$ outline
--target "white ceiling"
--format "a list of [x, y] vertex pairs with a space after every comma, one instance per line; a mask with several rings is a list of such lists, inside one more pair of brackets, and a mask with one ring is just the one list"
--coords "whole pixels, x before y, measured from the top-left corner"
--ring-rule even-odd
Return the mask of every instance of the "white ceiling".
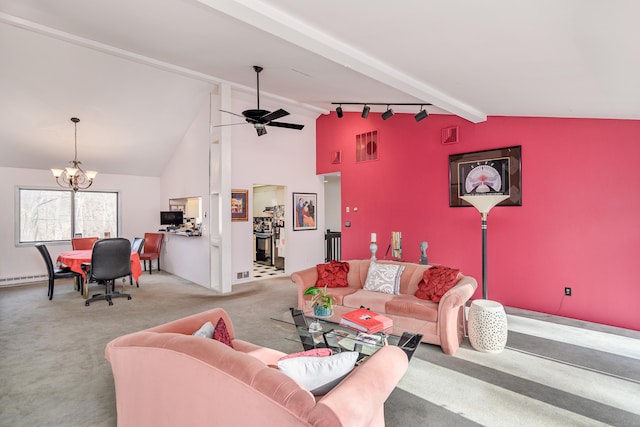
[[[410, 103], [431, 103], [430, 113], [455, 114], [476, 123], [492, 115], [640, 119], [640, 2], [635, 0], [431, 0], [392, 2], [365, 0], [255, 0], [0, 0], [0, 140], [3, 147], [0, 166], [46, 169], [64, 165], [73, 155], [73, 115], [82, 119], [78, 126], [78, 156], [85, 166], [106, 173], [158, 176], [215, 84], [224, 80], [247, 92], [255, 89], [254, 63], [265, 67], [259, 83], [264, 107], [290, 100], [297, 110], [290, 113], [316, 115], [333, 109], [331, 101]], [[267, 138], [290, 129], [271, 129]], [[395, 110], [415, 113], [416, 108]]]

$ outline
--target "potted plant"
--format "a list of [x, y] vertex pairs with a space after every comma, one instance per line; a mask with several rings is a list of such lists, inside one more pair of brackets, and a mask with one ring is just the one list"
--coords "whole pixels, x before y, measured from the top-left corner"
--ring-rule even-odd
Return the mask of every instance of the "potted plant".
[[311, 304], [314, 310], [314, 315], [317, 317], [330, 317], [333, 313], [333, 297], [327, 294], [327, 287], [319, 288], [315, 286], [312, 286], [305, 290], [304, 295], [311, 295]]

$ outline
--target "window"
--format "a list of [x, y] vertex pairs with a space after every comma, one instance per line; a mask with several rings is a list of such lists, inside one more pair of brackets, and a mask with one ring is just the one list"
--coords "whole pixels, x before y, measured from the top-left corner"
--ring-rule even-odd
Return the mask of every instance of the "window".
[[75, 235], [103, 237], [107, 234], [114, 237], [118, 235], [118, 219], [119, 205], [117, 192], [81, 192], [75, 193], [65, 190], [18, 188], [19, 224], [18, 243], [31, 243], [43, 241], [68, 241]]

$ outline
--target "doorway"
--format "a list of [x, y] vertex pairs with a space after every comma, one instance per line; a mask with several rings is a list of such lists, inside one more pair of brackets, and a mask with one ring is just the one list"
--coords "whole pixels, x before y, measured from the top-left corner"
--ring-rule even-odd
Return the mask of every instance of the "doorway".
[[253, 191], [252, 215], [253, 223], [253, 243], [252, 247], [253, 271], [254, 280], [284, 276], [285, 272], [286, 246], [285, 209], [285, 202], [286, 188], [280, 185], [270, 184], [253, 184]]
[[341, 260], [341, 229], [342, 225], [341, 182], [341, 175], [339, 173], [324, 176], [324, 203], [325, 229], [325, 263], [333, 259], [337, 260]]

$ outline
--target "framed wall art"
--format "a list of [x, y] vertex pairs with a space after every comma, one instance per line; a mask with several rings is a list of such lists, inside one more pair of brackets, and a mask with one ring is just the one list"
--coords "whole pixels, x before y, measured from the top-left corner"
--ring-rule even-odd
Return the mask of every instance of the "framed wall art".
[[293, 231], [308, 230], [317, 230], [317, 193], [297, 193], [293, 192], [293, 204], [294, 208], [293, 213]]
[[510, 196], [498, 204], [498, 206], [522, 206], [522, 200], [521, 183], [522, 179], [521, 166], [521, 145], [502, 148], [449, 155], [450, 207], [456, 207], [473, 206], [464, 200], [460, 196], [503, 195]]
[[232, 221], [248, 221], [248, 190], [232, 190], [231, 201], [231, 211]]

